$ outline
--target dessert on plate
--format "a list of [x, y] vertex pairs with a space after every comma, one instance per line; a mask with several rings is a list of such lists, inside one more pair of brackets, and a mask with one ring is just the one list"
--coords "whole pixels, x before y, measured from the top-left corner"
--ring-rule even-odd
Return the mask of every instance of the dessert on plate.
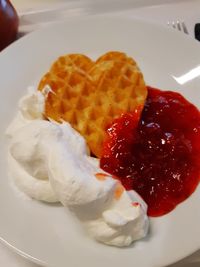
[[37, 89], [30, 87], [27, 94], [20, 100], [18, 113], [6, 132], [11, 138], [8, 155], [8, 162], [10, 171], [18, 188], [32, 198], [47, 202], [60, 202], [73, 213], [74, 213], [92, 237], [97, 240], [106, 244], [120, 247], [129, 245], [135, 240], [141, 239], [147, 234], [149, 222], [148, 216], [159, 216], [164, 215], [171, 211], [180, 203], [191, 195], [198, 185], [200, 176], [200, 114], [198, 109], [178, 93], [163, 91], [146, 86], [141, 72], [136, 62], [124, 53], [118, 52], [108, 52], [94, 61], [83, 54], [72, 54], [59, 57], [53, 64], [50, 69], [42, 78]]

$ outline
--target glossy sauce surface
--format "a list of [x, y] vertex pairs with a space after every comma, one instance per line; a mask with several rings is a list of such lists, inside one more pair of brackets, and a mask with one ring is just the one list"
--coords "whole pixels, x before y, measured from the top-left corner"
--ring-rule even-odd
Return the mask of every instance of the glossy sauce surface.
[[137, 112], [124, 114], [119, 118], [115, 119], [108, 129], [106, 138], [103, 147], [103, 152], [100, 161], [101, 168], [120, 179], [126, 190], [134, 189], [141, 195], [148, 205], [148, 216], [161, 216], [171, 211], [181, 202], [188, 198], [195, 191], [200, 179], [200, 113], [196, 107], [187, 101], [184, 97], [177, 93], [169, 91], [162, 91], [148, 87], [148, 97], [138, 126], [137, 123], [138, 119]]

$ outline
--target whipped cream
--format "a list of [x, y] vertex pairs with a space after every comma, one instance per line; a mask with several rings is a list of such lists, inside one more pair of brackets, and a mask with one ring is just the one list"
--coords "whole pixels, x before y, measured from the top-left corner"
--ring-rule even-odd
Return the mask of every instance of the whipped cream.
[[43, 169], [45, 168], [42, 161], [38, 160], [37, 148], [34, 143], [31, 143], [32, 140], [30, 140], [26, 132], [23, 132], [23, 127], [31, 125], [31, 122], [36, 121], [43, 121], [44, 103], [44, 97], [42, 93], [38, 91], [36, 91], [34, 87], [28, 87], [28, 93], [20, 99], [18, 107], [19, 109], [16, 116], [8, 127], [6, 132], [7, 136], [11, 138], [11, 142], [9, 147], [8, 158], [8, 165], [12, 178], [13, 176], [14, 181], [18, 188], [32, 198], [43, 201], [50, 202], [57, 202], [59, 201], [53, 190], [48, 178], [48, 176]]
[[148, 228], [147, 206], [138, 194], [134, 191], [127, 192], [118, 180], [115, 179], [99, 167], [99, 160], [89, 156], [87, 146], [83, 137], [71, 127], [70, 123], [64, 122], [61, 124], [51, 121], [47, 121], [43, 119], [44, 102], [44, 95], [37, 91], [32, 90], [20, 101], [19, 112], [13, 122], [8, 129], [7, 133], [11, 138], [8, 164], [17, 187], [34, 199], [50, 202], [60, 201], [63, 205], [71, 210], [78, 218], [92, 237], [99, 241], [109, 245], [122, 246], [128, 246], [135, 240], [142, 238], [146, 235]]
[[[19, 101], [18, 108], [19, 109], [16, 116], [13, 120], [9, 126], [6, 131], [6, 133], [9, 137], [13, 137], [13, 136], [17, 130], [31, 121], [35, 120], [39, 120], [43, 119], [45, 100], [44, 96], [40, 91], [36, 91], [34, 87], [30, 86], [27, 91], [28, 91], [26, 95], [22, 97]], [[48, 87], [44, 90], [48, 93], [49, 87]]]

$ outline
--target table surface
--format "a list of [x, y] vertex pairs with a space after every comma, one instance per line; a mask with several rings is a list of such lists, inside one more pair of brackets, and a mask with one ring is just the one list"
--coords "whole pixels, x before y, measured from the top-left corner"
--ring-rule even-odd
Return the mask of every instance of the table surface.
[[[122, 15], [128, 17], [138, 17], [147, 20], [155, 21], [160, 24], [167, 25], [167, 21], [178, 21], [176, 20], [184, 21], [188, 29], [190, 37], [194, 37], [194, 24], [200, 22], [200, 0], [177, 1], [173, 1], [171, 4], [170, 1], [149, 1], [157, 5], [145, 6], [143, 5], [148, 4], [149, 0], [141, 0], [140, 3], [142, 7], [133, 7], [132, 9], [120, 11], [115, 12], [116, 15]], [[37, 10], [43, 10], [51, 8], [56, 8], [60, 5], [66, 4], [67, 0], [12, 0], [13, 5], [15, 6], [19, 14]], [[17, 267], [40, 267], [33, 263], [32, 263], [18, 255], [13, 252], [4, 245], [0, 243], [0, 266]], [[172, 267], [200, 267], [200, 250], [189, 257], [177, 263], [169, 266]]]

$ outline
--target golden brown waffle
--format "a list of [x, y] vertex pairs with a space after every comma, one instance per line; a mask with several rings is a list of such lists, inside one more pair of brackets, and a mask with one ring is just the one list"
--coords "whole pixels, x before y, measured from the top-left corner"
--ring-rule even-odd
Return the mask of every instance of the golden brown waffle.
[[50, 70], [42, 79], [38, 88], [41, 92], [45, 85], [49, 85], [52, 90], [47, 95], [45, 103], [45, 116], [59, 122], [64, 120], [69, 122], [72, 126], [84, 136], [93, 154], [100, 158], [102, 144], [106, 129], [113, 119], [125, 112], [131, 111], [137, 108], [141, 109], [144, 105], [147, 94], [147, 90], [143, 78], [143, 76], [134, 60], [126, 56], [126, 54], [118, 52], [108, 52], [94, 62], [86, 56], [79, 54], [73, 54], [60, 57], [52, 66]]

